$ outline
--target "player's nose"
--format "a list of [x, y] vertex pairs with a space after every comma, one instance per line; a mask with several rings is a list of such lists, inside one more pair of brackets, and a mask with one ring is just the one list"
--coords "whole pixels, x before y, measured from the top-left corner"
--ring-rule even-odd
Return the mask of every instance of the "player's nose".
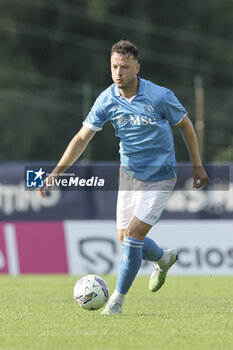
[[120, 67], [118, 67], [116, 71], [117, 76], [121, 76], [122, 75], [122, 71]]

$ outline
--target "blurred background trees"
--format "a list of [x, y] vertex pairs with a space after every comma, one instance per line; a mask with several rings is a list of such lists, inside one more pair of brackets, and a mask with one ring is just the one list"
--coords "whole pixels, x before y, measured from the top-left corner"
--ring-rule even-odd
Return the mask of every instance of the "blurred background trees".
[[[112, 44], [120, 39], [129, 39], [140, 48], [140, 60], [142, 65], [140, 76], [172, 89], [189, 112], [190, 118], [195, 122], [194, 78], [198, 74], [203, 78], [205, 118], [204, 161], [233, 161], [233, 141], [232, 137], [233, 123], [232, 113], [233, 107], [233, 2], [229, 0], [184, 1], [180, 0], [155, 1], [149, 0], [139, 1], [107, 0], [36, 0], [1, 0], [0, 5], [0, 30], [1, 44], [0, 67], [0, 160], [58, 160], [72, 136], [77, 132], [97, 95], [111, 83], [109, 64], [109, 52]], [[97, 133], [83, 157], [95, 160], [109, 160], [118, 159], [118, 141], [114, 136], [114, 130], [108, 122], [101, 133]], [[182, 140], [175, 128], [177, 159], [183, 161], [189, 158]]]

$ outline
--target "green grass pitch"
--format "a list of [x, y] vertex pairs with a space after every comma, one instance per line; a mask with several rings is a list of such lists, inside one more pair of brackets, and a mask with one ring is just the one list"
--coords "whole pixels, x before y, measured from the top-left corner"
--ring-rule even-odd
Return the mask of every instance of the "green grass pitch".
[[[61, 275], [24, 276], [14, 277], [4, 275], [0, 277], [0, 350], [45, 350], [69, 350], [73, 349], [86, 350], [153, 350], [228, 350], [233, 349], [233, 276], [225, 277], [212, 276], [208, 277], [178, 277], [168, 276], [166, 283], [161, 290], [156, 293], [152, 293], [147, 289], [148, 277], [138, 276], [135, 281], [126, 299], [122, 315], [118, 316], [100, 316], [100, 311], [88, 311], [80, 309], [73, 299], [73, 288], [78, 277]], [[112, 293], [117, 277], [110, 276], [104, 276]]]

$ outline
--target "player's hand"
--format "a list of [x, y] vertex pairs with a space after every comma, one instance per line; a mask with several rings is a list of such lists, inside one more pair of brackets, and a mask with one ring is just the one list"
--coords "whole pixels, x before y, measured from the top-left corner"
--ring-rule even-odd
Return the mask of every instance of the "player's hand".
[[193, 166], [193, 180], [194, 178], [193, 184], [193, 188], [199, 188], [208, 183], [208, 176], [203, 166]]
[[39, 195], [43, 198], [45, 198], [46, 197], [45, 192], [46, 191], [48, 191], [52, 185], [52, 180], [54, 177], [53, 175], [53, 177], [49, 175], [49, 176], [44, 179], [44, 183], [42, 188], [41, 186], [38, 190]]

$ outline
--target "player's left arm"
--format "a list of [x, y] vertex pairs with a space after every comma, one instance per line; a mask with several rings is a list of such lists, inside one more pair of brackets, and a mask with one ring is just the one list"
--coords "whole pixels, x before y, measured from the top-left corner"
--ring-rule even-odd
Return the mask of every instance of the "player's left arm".
[[188, 149], [193, 167], [193, 187], [195, 188], [199, 188], [204, 185], [208, 183], [208, 176], [202, 164], [196, 135], [192, 122], [187, 115], [181, 120], [181, 122], [177, 124], [179, 127], [181, 131], [183, 137]]

